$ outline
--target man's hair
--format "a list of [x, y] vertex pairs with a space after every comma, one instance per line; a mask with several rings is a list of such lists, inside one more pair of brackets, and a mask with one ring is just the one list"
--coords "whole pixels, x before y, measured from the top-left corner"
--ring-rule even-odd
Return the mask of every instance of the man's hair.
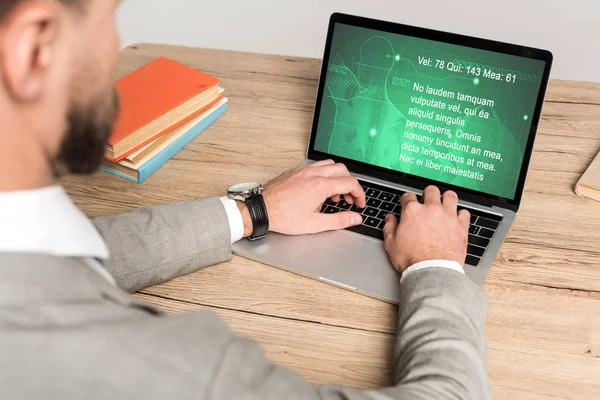
[[[22, 2], [28, 0], [0, 0], [0, 23], [2, 23], [7, 15], [13, 10], [16, 5]], [[54, 0], [67, 5], [74, 5], [83, 1], [81, 0]]]

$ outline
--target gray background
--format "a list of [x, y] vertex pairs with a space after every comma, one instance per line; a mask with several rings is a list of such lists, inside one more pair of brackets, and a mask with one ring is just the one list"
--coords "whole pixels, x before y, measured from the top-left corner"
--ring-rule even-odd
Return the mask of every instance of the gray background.
[[555, 61], [552, 78], [592, 81], [600, 81], [600, 0], [346, 0], [304, 0], [300, 1], [278, 0], [125, 0], [119, 11], [119, 24], [124, 46], [140, 42], [167, 43], [203, 47], [313, 57], [322, 57], [328, 18], [332, 12], [338, 11], [392, 21], [549, 49], [554, 53]]

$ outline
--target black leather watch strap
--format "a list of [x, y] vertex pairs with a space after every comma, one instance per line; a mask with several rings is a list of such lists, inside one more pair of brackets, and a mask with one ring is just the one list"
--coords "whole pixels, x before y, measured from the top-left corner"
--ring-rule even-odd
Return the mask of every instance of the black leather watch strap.
[[245, 202], [248, 208], [253, 224], [253, 231], [249, 238], [251, 240], [257, 240], [266, 237], [269, 230], [269, 221], [266, 207], [262, 193], [259, 195], [254, 195], [247, 198]]

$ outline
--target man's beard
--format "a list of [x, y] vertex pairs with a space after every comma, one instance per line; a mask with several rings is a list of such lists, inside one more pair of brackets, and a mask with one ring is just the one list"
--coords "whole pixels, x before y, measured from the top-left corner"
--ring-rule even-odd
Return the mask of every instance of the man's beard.
[[99, 167], [102, 161], [106, 145], [111, 134], [119, 111], [119, 98], [117, 92], [114, 88], [108, 103], [106, 98], [95, 101], [84, 107], [74, 102], [67, 113], [67, 129], [58, 152], [52, 164], [55, 176], [58, 177], [68, 173], [73, 174], [89, 174], [95, 172]]

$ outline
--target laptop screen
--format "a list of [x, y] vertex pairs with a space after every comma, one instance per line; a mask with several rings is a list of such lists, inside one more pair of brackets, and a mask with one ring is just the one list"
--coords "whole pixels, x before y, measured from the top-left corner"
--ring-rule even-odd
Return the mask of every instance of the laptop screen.
[[349, 25], [336, 23], [333, 31], [321, 103], [314, 137], [314, 150], [328, 154], [503, 198], [514, 200], [546, 67], [545, 61]]

